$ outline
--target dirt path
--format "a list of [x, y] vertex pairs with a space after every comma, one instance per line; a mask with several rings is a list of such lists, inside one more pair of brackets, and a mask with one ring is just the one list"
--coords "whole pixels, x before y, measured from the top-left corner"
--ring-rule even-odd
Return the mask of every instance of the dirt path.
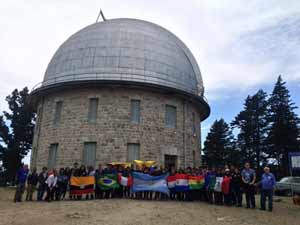
[[47, 203], [45, 202], [24, 202], [16, 204], [12, 202], [13, 194], [13, 190], [0, 188], [0, 224], [7, 225], [58, 225], [62, 224], [67, 225], [85, 225], [87, 224], [92, 225], [96, 224], [115, 225], [119, 224], [126, 225], [166, 225], [170, 224], [175, 225], [228, 225], [240, 225], [244, 224], [259, 225], [300, 225], [300, 208], [292, 204], [290, 198], [285, 198], [280, 202], [276, 202], [274, 212], [266, 212], [241, 208], [230, 207], [210, 205], [202, 202], [144, 201], [140, 200], [113, 199], [107, 200], [79, 201], [64, 201]]

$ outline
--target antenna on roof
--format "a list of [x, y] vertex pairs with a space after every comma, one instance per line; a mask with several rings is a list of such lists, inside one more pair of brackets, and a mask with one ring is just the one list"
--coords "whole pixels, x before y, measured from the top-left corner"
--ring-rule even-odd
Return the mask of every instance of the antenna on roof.
[[101, 9], [100, 10], [100, 11], [97, 17], [96, 24], [98, 21], [100, 16], [101, 14], [101, 16], [104, 22], [105, 20], [106, 22], [106, 18], [105, 18], [103, 13]]

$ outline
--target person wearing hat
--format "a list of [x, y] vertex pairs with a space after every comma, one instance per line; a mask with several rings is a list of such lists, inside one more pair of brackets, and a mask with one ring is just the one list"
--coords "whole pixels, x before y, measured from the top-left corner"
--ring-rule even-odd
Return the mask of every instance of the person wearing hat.
[[261, 206], [260, 209], [262, 210], [266, 210], [266, 198], [268, 198], [268, 210], [271, 211], [273, 210], [273, 194], [276, 183], [276, 180], [274, 175], [270, 172], [270, 168], [269, 167], [265, 167], [264, 170], [264, 175], [263, 173], [260, 183], [259, 181], [259, 185], [261, 188], [261, 198], [260, 202]]

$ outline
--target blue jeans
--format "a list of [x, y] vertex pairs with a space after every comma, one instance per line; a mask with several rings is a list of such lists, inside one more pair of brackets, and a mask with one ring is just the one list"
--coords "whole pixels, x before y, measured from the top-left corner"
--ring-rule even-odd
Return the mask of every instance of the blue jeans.
[[43, 199], [44, 194], [47, 188], [47, 187], [48, 186], [44, 185], [39, 184], [37, 194], [37, 199], [38, 201], [42, 201]]
[[266, 208], [266, 198], [268, 198], [268, 209], [271, 210], [273, 209], [273, 190], [266, 190], [262, 189], [261, 192], [261, 209], [265, 210]]

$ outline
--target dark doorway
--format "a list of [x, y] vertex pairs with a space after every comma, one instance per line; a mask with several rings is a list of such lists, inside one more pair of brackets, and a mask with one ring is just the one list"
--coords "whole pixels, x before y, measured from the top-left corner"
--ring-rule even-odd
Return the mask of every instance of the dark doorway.
[[168, 168], [175, 167], [176, 170], [177, 168], [177, 156], [173, 155], [166, 155], [164, 156], [165, 168]]

